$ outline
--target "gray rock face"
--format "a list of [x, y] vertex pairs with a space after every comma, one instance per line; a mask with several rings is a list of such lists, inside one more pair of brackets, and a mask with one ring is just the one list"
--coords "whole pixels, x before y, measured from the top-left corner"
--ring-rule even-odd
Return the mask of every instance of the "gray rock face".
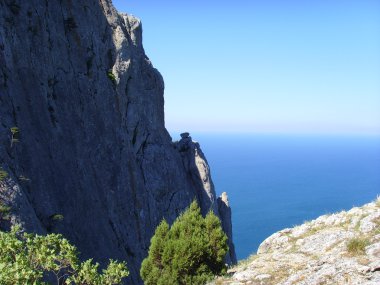
[[226, 233], [229, 239], [228, 241], [229, 249], [230, 249], [229, 254], [227, 257], [227, 262], [230, 264], [235, 264], [237, 263], [237, 259], [235, 254], [235, 250], [233, 242], [232, 224], [231, 209], [229, 205], [228, 197], [226, 192], [223, 192], [221, 196], [217, 199], [219, 214], [221, 219], [224, 232]]
[[202, 151], [198, 142], [194, 142], [188, 132], [186, 132], [181, 134], [181, 140], [175, 144], [181, 155], [184, 167], [195, 189], [199, 189], [196, 194], [202, 210], [202, 214], [206, 215], [208, 211], [212, 211], [221, 218], [222, 226], [224, 231], [228, 237], [228, 241], [229, 251], [226, 257], [226, 262], [229, 264], [235, 264], [237, 261], [233, 242], [232, 231], [232, 226], [231, 209], [229, 205], [227, 194], [224, 192], [221, 197], [216, 198], [215, 188], [212, 180], [208, 163]]
[[[197, 197], [204, 214], [211, 208], [221, 217], [229, 217], [218, 207], [208, 165], [198, 144], [190, 143], [187, 151], [173, 143], [164, 125], [163, 79], [147, 57], [142, 46], [142, 30], [140, 21], [132, 16], [118, 13], [113, 7], [110, 0], [82, 0], [42, 1], [0, 0], [0, 167], [9, 174], [0, 183], [0, 202], [11, 207], [11, 220], [0, 219], [1, 229], [7, 228], [14, 223], [21, 223], [26, 230], [42, 233], [61, 232], [78, 247], [84, 258], [93, 257], [101, 263], [111, 258], [127, 261], [131, 274], [127, 284], [140, 284], [139, 271], [141, 262], [146, 255], [155, 228], [163, 218], [171, 222]], [[227, 259], [233, 261], [235, 256], [233, 245]], [[17, 137], [10, 131], [14, 126], [18, 131]], [[64, 217], [61, 221], [53, 219], [58, 214]], [[230, 221], [222, 220], [223, 225], [230, 225]], [[232, 234], [229, 238], [232, 246]]]
[[380, 197], [375, 202], [343, 212], [323, 216], [295, 227], [282, 230], [268, 237], [260, 246], [257, 253], [230, 270], [232, 276], [228, 278], [220, 278], [211, 284], [292, 285], [318, 285], [322, 284], [333, 285], [340, 284], [371, 285], [380, 284]]

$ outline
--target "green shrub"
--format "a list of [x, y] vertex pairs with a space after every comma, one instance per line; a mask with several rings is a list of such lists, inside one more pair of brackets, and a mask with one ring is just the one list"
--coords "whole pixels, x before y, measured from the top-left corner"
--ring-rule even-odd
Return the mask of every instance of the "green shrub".
[[164, 219], [156, 230], [154, 235], [151, 240], [148, 257], [143, 261], [140, 274], [146, 285], [203, 284], [210, 280], [216, 275], [224, 274], [226, 270], [224, 259], [228, 249], [226, 236], [222, 229], [220, 221], [211, 211], [203, 218], [198, 204], [194, 201], [186, 211], [178, 217], [171, 227]]
[[353, 238], [347, 242], [347, 250], [350, 254], [355, 255], [360, 255], [365, 253], [365, 248], [369, 243], [367, 239], [363, 238]]
[[112, 70], [110, 70], [107, 72], [107, 76], [111, 81], [115, 86], [117, 82], [116, 77], [113, 73]]
[[1, 202], [0, 203], [0, 213], [6, 214], [10, 212], [11, 208], [10, 207], [5, 205]]
[[8, 173], [7, 172], [3, 170], [4, 169], [0, 167], [0, 181], [3, 181], [8, 175]]
[[10, 217], [11, 207], [10, 207], [6, 205], [2, 202], [0, 202], [0, 221], [3, 220], [8, 220]]
[[64, 218], [64, 216], [60, 214], [55, 214], [51, 216], [51, 219], [55, 221], [62, 221]]
[[10, 128], [12, 135], [15, 135], [19, 133], [19, 128], [17, 127], [13, 127], [11, 128]]
[[44, 236], [24, 233], [20, 235], [18, 227], [13, 227], [11, 232], [0, 232], [0, 284], [4, 285], [25, 284], [47, 284], [42, 282], [44, 276], [50, 275], [56, 277], [56, 284], [75, 285], [111, 285], [120, 284], [123, 278], [129, 275], [125, 262], [119, 263], [110, 259], [109, 266], [100, 273], [98, 269], [99, 263], [94, 263], [91, 259], [81, 263], [79, 262], [77, 249], [59, 234], [51, 234]]
[[12, 135], [11, 142], [11, 146], [12, 148], [13, 144], [19, 142], [19, 134], [20, 132], [18, 127], [14, 127], [10, 128], [10, 130]]

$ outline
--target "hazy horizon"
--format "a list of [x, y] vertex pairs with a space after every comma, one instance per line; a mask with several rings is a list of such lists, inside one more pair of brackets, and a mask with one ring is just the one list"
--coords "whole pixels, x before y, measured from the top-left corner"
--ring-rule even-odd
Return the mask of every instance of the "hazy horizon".
[[355, 137], [359, 137], [380, 138], [380, 133], [348, 132], [329, 132], [331, 133], [325, 132], [289, 132], [261, 131], [263, 132], [255, 131], [244, 131], [222, 130], [223, 131], [217, 130], [211, 130], [203, 131], [183, 129], [184, 130], [173, 130], [167, 129], [170, 135], [175, 137], [180, 137], [180, 133], [188, 132], [195, 140], [198, 135], [204, 136], [202, 135], [212, 135], [221, 136], [225, 135], [248, 136], [291, 136], [314, 137], [350, 137], [354, 138]]
[[137, 15], [143, 22], [143, 41], [145, 50], [154, 65], [163, 75], [165, 83], [165, 116], [167, 129], [170, 133], [183, 131], [196, 132], [330, 134], [355, 135], [380, 135], [380, 2], [371, 0], [357, 1], [321, 1], [315, 2], [293, 1], [249, 1], [238, 0], [233, 2], [219, 1], [204, 2], [197, 0], [190, 2], [162, 1], [158, 2], [139, 0], [113, 0], [115, 6], [119, 11]]

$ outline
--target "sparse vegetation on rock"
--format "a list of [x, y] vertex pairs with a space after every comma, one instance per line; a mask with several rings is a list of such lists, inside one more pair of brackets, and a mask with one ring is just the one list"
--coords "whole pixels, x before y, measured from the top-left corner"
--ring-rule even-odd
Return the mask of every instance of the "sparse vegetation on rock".
[[3, 220], [8, 220], [9, 218], [9, 214], [11, 211], [11, 207], [10, 207], [6, 205], [2, 202], [0, 200], [0, 221]]
[[0, 167], [0, 181], [3, 181], [6, 177], [7, 179], [8, 173], [4, 170], [2, 170], [4, 169]]
[[350, 210], [323, 216], [295, 227], [282, 230], [269, 237], [260, 245], [257, 254], [242, 262], [229, 270], [230, 276], [218, 277], [213, 284], [230, 284], [241, 285], [245, 284], [258, 285], [299, 285], [322, 284], [326, 285], [347, 284], [376, 285], [380, 283], [380, 199], [377, 200], [361, 207], [356, 207]]
[[13, 146], [13, 144], [19, 142], [19, 128], [17, 127], [13, 127], [10, 129], [11, 133], [11, 146]]
[[354, 255], [358, 255], [365, 254], [365, 248], [369, 243], [368, 239], [364, 238], [357, 237], [350, 239], [347, 244], [347, 250], [350, 254]]
[[107, 72], [107, 76], [115, 86], [116, 82], [117, 83], [116, 77], [113, 73], [112, 70], [110, 70]]
[[64, 216], [60, 214], [55, 214], [51, 216], [51, 219], [55, 221], [62, 221], [64, 218]]

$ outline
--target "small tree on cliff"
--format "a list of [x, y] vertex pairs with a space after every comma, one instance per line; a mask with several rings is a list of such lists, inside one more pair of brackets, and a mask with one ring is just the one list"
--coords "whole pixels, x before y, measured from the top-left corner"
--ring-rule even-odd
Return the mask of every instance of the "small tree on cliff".
[[123, 278], [130, 275], [125, 262], [118, 262], [110, 260], [108, 267], [99, 273], [99, 264], [92, 261], [92, 259], [82, 262], [79, 261], [76, 247], [70, 244], [69, 241], [58, 234], [51, 234], [44, 236], [19, 232], [19, 227], [13, 227], [10, 232], [4, 232], [0, 231], [0, 285], [30, 284], [49, 284], [43, 282], [45, 276], [55, 276], [56, 281], [55, 284], [76, 285], [112, 285], [121, 284]]
[[223, 231], [221, 225], [219, 218], [215, 216], [213, 212], [210, 212], [203, 218], [198, 204], [194, 201], [186, 211], [178, 217], [170, 228], [164, 219], [156, 230], [154, 235], [151, 240], [148, 257], [143, 261], [140, 274], [146, 285], [204, 284], [216, 275], [223, 274], [226, 269], [224, 262], [224, 258], [228, 250], [227, 237]]

